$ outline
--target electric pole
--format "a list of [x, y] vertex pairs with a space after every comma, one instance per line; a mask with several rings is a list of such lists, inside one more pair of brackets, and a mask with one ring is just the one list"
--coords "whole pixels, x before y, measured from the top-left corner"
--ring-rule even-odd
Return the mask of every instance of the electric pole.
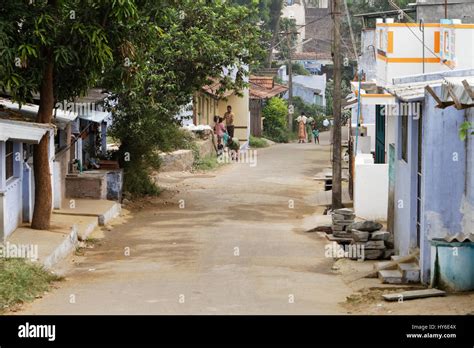
[[333, 12], [332, 14], [334, 26], [333, 33], [333, 53], [334, 75], [333, 106], [333, 136], [332, 167], [333, 171], [332, 176], [332, 210], [342, 208], [341, 162], [341, 85], [342, 71], [341, 36], [341, 0], [333, 0]]
[[287, 37], [288, 51], [288, 88], [289, 86], [288, 93], [288, 129], [291, 133], [293, 129], [293, 103], [292, 105], [293, 98], [293, 94], [292, 73], [292, 49], [291, 42], [290, 38], [291, 32], [286, 32]]

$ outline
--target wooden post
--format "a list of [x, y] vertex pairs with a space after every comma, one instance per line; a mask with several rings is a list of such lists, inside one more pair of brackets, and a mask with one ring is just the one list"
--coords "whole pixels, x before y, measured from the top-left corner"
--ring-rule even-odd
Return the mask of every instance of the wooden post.
[[288, 129], [291, 133], [293, 129], [293, 113], [289, 111], [294, 109], [293, 108], [292, 104], [293, 100], [293, 94], [292, 73], [292, 56], [291, 37], [290, 39], [291, 32], [287, 32], [286, 35], [287, 35], [288, 53], [288, 88], [289, 86], [288, 95], [288, 105], [289, 109], [288, 116]]
[[341, 173], [341, 81], [342, 77], [341, 32], [341, 0], [334, 0], [333, 15], [334, 26], [333, 35], [334, 48], [333, 49], [334, 79], [333, 102], [333, 148], [332, 167], [333, 171], [332, 180], [332, 210], [337, 209], [342, 207], [342, 196]]

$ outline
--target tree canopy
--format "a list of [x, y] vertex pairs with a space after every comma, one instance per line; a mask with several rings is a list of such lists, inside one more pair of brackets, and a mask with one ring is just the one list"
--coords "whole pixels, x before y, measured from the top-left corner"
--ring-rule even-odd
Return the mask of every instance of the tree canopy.
[[[231, 5], [223, 0], [169, 0], [159, 1], [137, 0], [51, 0], [19, 1], [3, 1], [0, 10], [0, 90], [20, 102], [30, 101], [34, 93], [40, 93], [40, 107], [36, 122], [51, 123], [55, 101], [70, 100], [83, 94], [91, 87], [106, 87], [119, 101], [112, 110], [114, 118], [113, 134], [122, 142], [121, 150], [131, 161], [121, 161], [126, 167], [126, 176], [136, 171], [146, 183], [137, 189], [138, 193], [146, 193], [151, 184], [146, 174], [154, 163], [156, 150], [160, 148], [167, 149], [180, 137], [174, 118], [179, 108], [189, 102], [194, 92], [213, 77], [222, 79], [223, 88], [239, 90], [245, 85], [245, 76], [261, 50], [259, 45], [261, 32], [255, 21], [258, 2], [253, 2], [251, 6]], [[35, 190], [35, 208], [32, 227], [42, 229], [48, 228], [51, 209], [51, 185], [48, 152], [48, 138], [44, 137], [34, 150]], [[222, 78], [224, 67], [233, 69], [235, 76]]]

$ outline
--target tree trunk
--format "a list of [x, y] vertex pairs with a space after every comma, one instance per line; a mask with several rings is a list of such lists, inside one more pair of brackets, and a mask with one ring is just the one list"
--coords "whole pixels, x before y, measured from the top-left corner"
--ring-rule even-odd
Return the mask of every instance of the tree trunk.
[[[47, 230], [50, 226], [50, 220], [52, 209], [52, 196], [51, 169], [49, 163], [49, 133], [45, 133], [39, 144], [35, 146], [33, 155], [34, 165], [35, 191], [35, 201], [32, 224], [32, 229]], [[49, 124], [51, 122], [54, 104], [53, 81], [53, 71], [54, 65], [50, 49], [45, 49], [45, 55], [46, 61], [43, 75], [43, 79], [40, 89], [40, 105], [36, 120], [39, 123]]]
[[273, 3], [272, 7], [275, 6], [272, 10], [272, 14], [271, 15], [275, 16], [274, 19], [272, 31], [272, 36], [269, 51], [268, 51], [266, 64], [267, 68], [271, 68], [272, 64], [273, 56], [273, 50], [275, 45], [277, 44], [279, 36], [280, 24], [281, 12], [283, 8], [283, 0], [274, 0], [274, 5]]
[[332, 164], [333, 168], [332, 185], [332, 210], [342, 208], [341, 158], [341, 88], [342, 70], [341, 35], [341, 0], [334, 0], [333, 16], [334, 24], [333, 34], [334, 48], [333, 54], [334, 72], [333, 110], [333, 115], [334, 119], [333, 126], [333, 153]]

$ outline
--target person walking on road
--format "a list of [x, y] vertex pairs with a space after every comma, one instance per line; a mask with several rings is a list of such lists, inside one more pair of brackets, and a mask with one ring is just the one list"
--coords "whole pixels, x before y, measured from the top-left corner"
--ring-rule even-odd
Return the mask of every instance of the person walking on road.
[[306, 124], [307, 118], [304, 113], [300, 113], [302, 114], [296, 118], [296, 120], [298, 123], [298, 133], [299, 143], [305, 143], [306, 139], [307, 139]]
[[232, 139], [234, 136], [234, 118], [235, 116], [233, 112], [232, 111], [232, 106], [228, 105], [230, 106], [227, 106], [227, 111], [224, 115], [224, 118], [226, 122], [226, 128], [229, 135]]

